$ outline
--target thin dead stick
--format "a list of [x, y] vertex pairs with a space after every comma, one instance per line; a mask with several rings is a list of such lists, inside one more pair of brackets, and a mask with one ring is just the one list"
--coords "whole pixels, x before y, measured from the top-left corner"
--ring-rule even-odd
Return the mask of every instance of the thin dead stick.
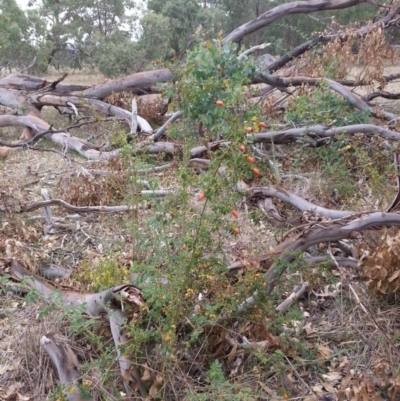
[[285, 354], [285, 358], [286, 360], [292, 368], [298, 377], [298, 378], [309, 391], [313, 394], [315, 394], [314, 393], [309, 386], [303, 379], [300, 374], [299, 374], [297, 370], [286, 355]]
[[68, 210], [80, 213], [94, 212], [99, 213], [113, 213], [133, 211], [133, 210], [150, 208], [147, 202], [142, 204], [134, 205], [108, 206], [84, 206], [82, 207], [74, 206], [61, 199], [53, 199], [46, 201], [40, 201], [29, 204], [13, 209], [7, 208], [9, 206], [0, 204], [0, 211], [5, 212], [10, 212], [19, 213], [30, 212], [43, 207], [52, 206], [60, 206]]
[[138, 125], [137, 118], [137, 103], [135, 98], [133, 98], [132, 101], [132, 110], [131, 127], [130, 134], [135, 134], [137, 130]]
[[142, 174], [147, 173], [164, 171], [165, 170], [172, 166], [172, 163], [168, 163], [160, 166], [152, 167], [147, 169], [143, 169], [137, 170], [137, 173]]
[[277, 307], [276, 306], [276, 311], [280, 312], [281, 313], [285, 313], [288, 308], [289, 307], [299, 299], [301, 295], [305, 294], [304, 293], [307, 289], [309, 284], [308, 281], [305, 281], [296, 286], [293, 290], [292, 294], [287, 298]]
[[333, 255], [329, 246], [327, 252], [332, 259], [336, 265], [341, 274], [341, 277], [345, 280], [357, 303], [375, 327], [386, 339], [393, 349], [396, 355], [400, 358], [400, 353], [395, 345], [387, 334], [383, 331], [374, 318], [368, 309], [360, 299], [358, 295], [351, 284], [346, 278], [344, 274], [342, 274], [342, 270]]
[[[45, 236], [50, 233], [53, 223], [51, 210], [49, 206], [45, 206], [44, 209], [45, 225], [44, 230], [44, 234]], [[41, 190], [41, 194], [43, 201], [48, 201], [50, 200], [49, 195], [47, 189], [43, 188]]]
[[154, 141], [158, 140], [166, 131], [168, 126], [177, 120], [183, 115], [183, 111], [177, 111], [158, 129], [154, 135]]

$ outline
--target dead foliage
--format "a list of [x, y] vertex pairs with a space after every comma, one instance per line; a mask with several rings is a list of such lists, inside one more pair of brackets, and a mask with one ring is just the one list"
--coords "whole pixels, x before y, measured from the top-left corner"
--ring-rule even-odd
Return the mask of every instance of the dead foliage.
[[104, 174], [98, 174], [89, 172], [85, 173], [73, 171], [63, 174], [60, 178], [58, 184], [58, 189], [59, 197], [75, 206], [108, 205], [121, 203], [127, 193], [127, 183], [125, 174], [104, 172]]
[[131, 111], [132, 107], [132, 101], [135, 97], [137, 103], [138, 115], [155, 124], [161, 125], [163, 121], [163, 117], [167, 110], [167, 102], [162, 98], [160, 94], [149, 94], [141, 96], [137, 96], [131, 93], [133, 92], [122, 91], [124, 92], [113, 93], [105, 98], [106, 102], [115, 106]]
[[368, 286], [373, 294], [388, 295], [392, 295], [398, 293], [400, 286], [400, 272], [398, 263], [400, 255], [400, 232], [398, 228], [389, 229], [384, 228], [381, 238], [377, 246], [372, 248], [367, 248], [363, 250], [363, 256], [360, 263], [363, 271], [364, 276], [368, 281]]
[[[338, 79], [345, 79], [354, 65], [358, 65], [362, 67], [355, 81], [373, 84], [374, 81], [379, 81], [383, 90], [386, 83], [382, 81], [383, 72], [385, 63], [393, 63], [399, 58], [394, 48], [389, 45], [383, 29], [378, 27], [362, 38], [360, 38], [354, 26], [340, 27], [333, 21], [341, 35], [327, 44], [321, 52], [317, 51], [312, 52], [303, 56], [301, 63], [296, 62], [296, 71], [291, 72], [291, 76], [297, 75], [301, 72], [308, 76], [317, 77], [327, 76]], [[341, 37], [349, 38], [343, 42]]]

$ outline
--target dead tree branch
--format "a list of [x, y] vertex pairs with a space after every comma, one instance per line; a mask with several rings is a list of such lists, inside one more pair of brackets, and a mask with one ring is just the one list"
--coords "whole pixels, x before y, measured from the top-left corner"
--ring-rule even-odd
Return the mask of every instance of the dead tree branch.
[[368, 102], [376, 98], [380, 97], [388, 99], [392, 99], [395, 100], [400, 99], [400, 93], [393, 93], [385, 91], [376, 91], [362, 97], [364, 101]]
[[256, 187], [249, 190], [251, 196], [256, 197], [257, 195], [261, 195], [270, 197], [274, 197], [283, 201], [293, 206], [302, 211], [309, 211], [313, 213], [333, 219], [339, 219], [355, 214], [351, 211], [342, 211], [330, 209], [327, 209], [309, 202], [295, 194], [288, 191], [279, 187], [269, 186], [267, 187]]
[[0, 127], [9, 126], [22, 126], [27, 127], [41, 134], [52, 141], [68, 149], [74, 150], [86, 158], [100, 160], [109, 160], [118, 156], [121, 150], [117, 150], [109, 152], [104, 152], [94, 149], [95, 147], [89, 143], [79, 138], [70, 135], [69, 133], [65, 132], [54, 133], [50, 131], [51, 127], [48, 123], [37, 117], [31, 116], [2, 115], [0, 118]]
[[57, 341], [52, 333], [49, 333], [41, 338], [40, 342], [46, 352], [50, 358], [57, 371], [61, 383], [65, 385], [64, 392], [67, 400], [72, 401], [94, 401], [94, 398], [85, 396], [86, 397], [81, 397], [81, 392], [78, 384], [81, 384], [81, 375], [79, 371], [79, 363], [76, 355], [68, 345]]
[[312, 0], [308, 1], [299, 1], [290, 3], [286, 3], [275, 7], [267, 12], [244, 24], [237, 28], [224, 38], [222, 42], [223, 45], [229, 42], [238, 42], [248, 35], [266, 26], [267, 26], [280, 19], [292, 15], [302, 13], [310, 13], [319, 11], [334, 10], [348, 8], [360, 4], [365, 3], [366, 0]]
[[334, 91], [340, 95], [353, 106], [362, 111], [367, 111], [376, 117], [385, 117], [388, 121], [398, 117], [391, 113], [381, 110], [377, 111], [371, 107], [360, 97], [352, 92], [347, 88], [335, 81], [331, 79], [312, 78], [299, 76], [288, 78], [283, 78], [276, 76], [267, 76], [263, 74], [258, 74], [257, 78], [259, 82], [263, 82], [271, 86], [276, 87], [279, 89], [285, 89], [290, 86], [300, 86], [305, 84], [307, 85], [316, 86], [325, 83]]
[[[124, 322], [125, 314], [123, 311], [122, 302], [126, 302], [136, 309], [143, 307], [145, 302], [139, 287], [128, 284], [119, 286], [97, 293], [80, 293], [69, 291], [61, 291], [61, 299], [64, 306], [78, 306], [85, 305], [87, 313], [91, 316], [97, 316], [108, 315], [114, 340], [117, 347], [118, 359], [123, 377], [126, 392], [131, 397], [135, 395], [137, 389], [142, 397], [147, 397], [147, 391], [141, 381], [139, 373], [132, 365], [130, 361], [120, 353], [120, 345], [123, 345], [127, 340], [122, 327]], [[39, 276], [28, 271], [20, 264], [12, 259], [10, 266], [10, 273], [12, 277], [18, 280], [24, 280], [30, 287], [35, 289], [42, 294], [45, 299], [50, 300], [55, 292], [55, 287], [47, 283]], [[67, 376], [65, 380], [75, 379], [75, 374], [71, 377]], [[68, 362], [74, 362], [72, 357]], [[80, 399], [70, 399], [75, 401]], [[53, 363], [59, 362], [58, 359]]]
[[[277, 246], [270, 254], [260, 256], [256, 259], [259, 263], [272, 262], [274, 258], [284, 259], [289, 265], [295, 258], [295, 254], [299, 252], [303, 252], [312, 246], [324, 242], [332, 242], [344, 239], [349, 238], [355, 233], [364, 231], [374, 227], [380, 227], [384, 226], [389, 227], [393, 226], [400, 227], [400, 215], [395, 213], [375, 212], [374, 213], [366, 214], [352, 220], [346, 219], [340, 222], [321, 223], [285, 241]], [[274, 262], [265, 274], [265, 278], [268, 284], [265, 292], [267, 296], [271, 295], [281, 275], [284, 273], [285, 269], [279, 268], [279, 270]], [[257, 296], [257, 292], [243, 302], [239, 307], [240, 312], [246, 310], [249, 306], [254, 305]]]
[[[292, 60], [300, 56], [310, 49], [318, 44], [326, 44], [337, 38], [342, 42], [349, 40], [350, 36], [346, 34], [334, 33], [313, 38], [291, 50], [273, 63], [268, 66], [268, 69], [271, 74], [284, 66]], [[400, 11], [400, 6], [392, 10], [382, 18], [372, 24], [363, 27], [355, 31], [355, 36], [360, 38], [365, 36], [374, 30], [378, 27], [382, 27], [386, 28], [392, 25], [394, 18]]]
[[[10, 206], [4, 204], [0, 204], [0, 211], [4, 212], [19, 213], [31, 212], [40, 208], [45, 208], [49, 206], [60, 206], [68, 210], [79, 213], [116, 213], [127, 212], [135, 210], [142, 208], [148, 208], [148, 203], [136, 205], [107, 206], [75, 206], [68, 203], [61, 199], [50, 199], [52, 200], [34, 202], [32, 203], [13, 208]], [[149, 191], [145, 191], [145, 193]]]
[[280, 313], [285, 313], [287, 309], [299, 299], [305, 292], [308, 288], [309, 283], [306, 281], [295, 287], [289, 297], [286, 298], [280, 305], [276, 307], [276, 311]]
[[248, 137], [256, 143], [267, 143], [282, 144], [291, 143], [302, 138], [308, 137], [317, 138], [327, 138], [342, 134], [351, 135], [362, 133], [371, 135], [375, 135], [377, 134], [384, 138], [392, 140], [400, 140], [400, 132], [393, 131], [380, 126], [369, 124], [358, 124], [340, 127], [331, 127], [324, 125], [317, 125], [295, 128], [291, 128], [286, 130], [265, 132], [266, 133], [249, 134]]

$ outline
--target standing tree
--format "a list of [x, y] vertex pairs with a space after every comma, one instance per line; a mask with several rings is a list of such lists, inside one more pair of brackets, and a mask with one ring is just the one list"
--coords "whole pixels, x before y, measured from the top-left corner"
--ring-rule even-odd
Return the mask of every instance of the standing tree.
[[23, 66], [33, 59], [35, 54], [35, 49], [31, 41], [32, 28], [29, 20], [23, 11], [18, 6], [15, 0], [0, 0], [0, 67], [3, 68], [5, 67], [10, 69], [15, 68], [23, 68]]
[[132, 28], [132, 17], [129, 16], [135, 8], [135, 3], [131, 0], [120, 0], [106, 1], [102, 0], [77, 2], [73, 0], [62, 1], [58, 0], [45, 0], [41, 3], [34, 0], [28, 5], [33, 7], [31, 13], [42, 19], [48, 28], [44, 34], [43, 39], [43, 46], [47, 51], [47, 63], [51, 64], [55, 57], [56, 53], [65, 51], [68, 43], [72, 44], [79, 50], [81, 57], [88, 59], [94, 59], [103, 52], [107, 43], [112, 39], [113, 35], [119, 34], [129, 36]]

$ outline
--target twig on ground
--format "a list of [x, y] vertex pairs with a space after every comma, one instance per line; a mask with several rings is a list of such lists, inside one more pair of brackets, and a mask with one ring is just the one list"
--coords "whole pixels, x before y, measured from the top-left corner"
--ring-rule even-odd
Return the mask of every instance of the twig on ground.
[[306, 281], [298, 285], [294, 288], [292, 294], [284, 300], [281, 304], [276, 307], [276, 311], [280, 313], [285, 313], [287, 309], [301, 297], [308, 288], [309, 283]]
[[172, 163], [168, 163], [160, 166], [153, 167], [146, 169], [140, 169], [136, 171], [137, 173], [142, 174], [156, 172], [164, 171], [165, 170], [172, 166]]
[[133, 211], [133, 210], [150, 208], [147, 202], [142, 204], [134, 205], [108, 206], [74, 206], [68, 203], [61, 199], [50, 199], [52, 200], [35, 202], [22, 206], [20, 206], [14, 209], [10, 209], [7, 205], [0, 204], [0, 211], [4, 212], [8, 212], [21, 213], [33, 211], [40, 208], [48, 206], [60, 206], [68, 210], [80, 213], [87, 213], [91, 212], [100, 213], [115, 213]]

